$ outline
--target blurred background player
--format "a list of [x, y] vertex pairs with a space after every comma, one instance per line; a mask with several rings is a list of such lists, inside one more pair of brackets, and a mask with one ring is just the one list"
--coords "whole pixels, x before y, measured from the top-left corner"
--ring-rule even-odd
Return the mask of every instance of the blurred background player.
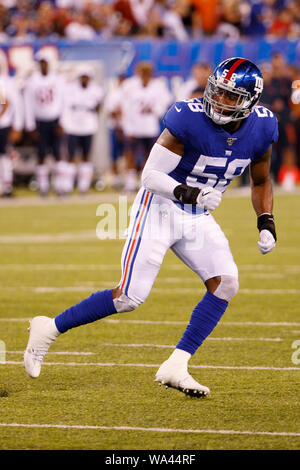
[[115, 86], [107, 93], [105, 101], [105, 109], [107, 117], [107, 124], [109, 132], [111, 165], [112, 177], [112, 187], [116, 189], [122, 188], [123, 184], [122, 175], [120, 174], [119, 163], [120, 158], [124, 156], [124, 136], [122, 124], [122, 101], [123, 97], [122, 88], [123, 83], [126, 78], [125, 75], [120, 75], [116, 86]]
[[280, 168], [283, 162], [285, 153], [290, 152], [290, 148], [292, 144], [290, 132], [291, 122], [291, 115], [290, 102], [292, 81], [288, 75], [288, 70], [287, 65], [282, 55], [278, 53], [273, 54], [271, 62], [262, 64], [261, 68], [264, 80], [264, 88], [261, 99], [262, 104], [269, 108], [276, 116], [278, 120], [279, 136], [278, 142], [274, 146], [274, 150], [272, 156], [271, 171], [275, 181], [278, 181], [278, 176]]
[[11, 196], [13, 192], [13, 164], [8, 151], [8, 145], [15, 143], [20, 139], [23, 127], [23, 120], [24, 116], [21, 95], [13, 79], [1, 73], [0, 70], [0, 195], [7, 197]]
[[75, 157], [79, 152], [80, 162], [77, 169], [77, 185], [78, 191], [82, 194], [87, 192], [90, 188], [93, 175], [93, 165], [90, 159], [90, 152], [93, 138], [97, 131], [99, 126], [99, 112], [104, 96], [103, 88], [96, 83], [94, 79], [94, 72], [92, 67], [88, 65], [81, 65], [77, 72], [77, 79], [67, 85], [64, 95], [64, 105], [61, 122], [62, 126], [67, 137], [68, 162], [63, 162], [65, 169], [62, 183], [65, 195], [73, 191], [76, 168], [74, 162]]
[[176, 99], [179, 100], [188, 99], [196, 97], [202, 97], [204, 92], [208, 77], [211, 75], [212, 71], [210, 64], [202, 63], [196, 63], [193, 67], [191, 77], [187, 81], [183, 82], [181, 86], [178, 89], [176, 93]]
[[31, 132], [36, 131], [36, 137], [38, 141], [38, 164], [36, 170], [36, 177], [41, 195], [47, 195], [50, 189], [49, 174], [49, 166], [44, 162], [49, 150], [56, 161], [54, 172], [54, 189], [59, 196], [63, 191], [61, 184], [61, 176], [64, 171], [64, 165], [61, 161], [60, 145], [61, 143], [61, 130], [59, 122], [63, 107], [63, 88], [64, 81], [60, 75], [51, 69], [49, 60], [47, 56], [43, 51], [39, 51], [36, 56], [40, 68], [30, 76], [27, 80], [24, 91], [25, 109], [25, 126], [27, 131]]
[[141, 62], [137, 65], [135, 75], [131, 78], [125, 80], [122, 86], [123, 98], [122, 102], [123, 128], [125, 139], [125, 156], [126, 162], [125, 183], [124, 192], [132, 192], [136, 190], [137, 186], [137, 182], [138, 170], [141, 170], [155, 141], [161, 130], [161, 119], [166, 111], [172, 99], [171, 95], [166, 85], [159, 79], [153, 77], [153, 65], [149, 62]]

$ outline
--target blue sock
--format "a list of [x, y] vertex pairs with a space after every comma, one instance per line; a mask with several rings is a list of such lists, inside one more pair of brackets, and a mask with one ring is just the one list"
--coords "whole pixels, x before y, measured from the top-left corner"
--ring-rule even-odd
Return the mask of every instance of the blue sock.
[[206, 338], [213, 330], [223, 315], [229, 303], [219, 298], [207, 291], [207, 292], [195, 308], [192, 313], [190, 321], [180, 341], [176, 347], [188, 352], [193, 355]]
[[66, 310], [55, 318], [55, 323], [59, 332], [63, 333], [72, 328], [85, 324], [93, 322], [97, 320], [115, 313], [117, 313], [113, 302], [112, 294], [112, 290], [104, 290], [92, 294], [91, 296]]

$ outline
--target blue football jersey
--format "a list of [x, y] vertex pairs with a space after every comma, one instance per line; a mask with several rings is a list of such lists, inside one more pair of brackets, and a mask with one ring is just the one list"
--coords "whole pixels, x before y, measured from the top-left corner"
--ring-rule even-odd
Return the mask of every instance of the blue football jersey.
[[[245, 169], [254, 159], [262, 157], [267, 151], [272, 143], [278, 140], [278, 125], [276, 117], [270, 110], [262, 106], [257, 106], [251, 114], [243, 121], [239, 129], [233, 133], [229, 133], [222, 127], [214, 123], [204, 112], [201, 97], [189, 100], [179, 101], [172, 105], [165, 115], [163, 121], [165, 126], [172, 134], [184, 143], [184, 153], [178, 165], [169, 175], [180, 183], [201, 188], [207, 186], [213, 187], [223, 192], [233, 179], [242, 174]], [[182, 207], [182, 203], [176, 203]]]

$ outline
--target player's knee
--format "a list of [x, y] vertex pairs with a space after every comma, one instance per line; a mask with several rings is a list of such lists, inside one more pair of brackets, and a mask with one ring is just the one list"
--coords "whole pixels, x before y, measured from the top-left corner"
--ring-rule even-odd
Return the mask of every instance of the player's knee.
[[239, 287], [239, 285], [238, 278], [233, 276], [225, 275], [221, 277], [221, 281], [217, 288], [214, 292], [214, 295], [219, 298], [228, 302], [237, 294]]
[[114, 305], [118, 313], [129, 312], [135, 310], [141, 303], [140, 301], [140, 303], [129, 298], [129, 297], [122, 293], [120, 296], [113, 299]]

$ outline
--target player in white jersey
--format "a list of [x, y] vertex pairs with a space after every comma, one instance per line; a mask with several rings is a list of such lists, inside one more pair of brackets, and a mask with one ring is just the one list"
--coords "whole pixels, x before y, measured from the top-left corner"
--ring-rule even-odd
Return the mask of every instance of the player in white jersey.
[[207, 80], [212, 71], [210, 65], [205, 63], [196, 63], [192, 69], [192, 75], [189, 79], [182, 83], [176, 92], [176, 99], [178, 101], [191, 98], [195, 90], [198, 90], [198, 97], [202, 97], [206, 86]]
[[[122, 122], [125, 139], [125, 154], [126, 160], [125, 191], [135, 191], [137, 186], [137, 174], [138, 168], [143, 166], [154, 143], [160, 132], [160, 121], [169, 105], [171, 101], [171, 96], [166, 86], [159, 79], [153, 78], [153, 67], [151, 63], [142, 62], [137, 65], [136, 74], [135, 76], [126, 80], [122, 86], [123, 97], [122, 104]], [[141, 153], [142, 159], [139, 165], [138, 157]]]
[[278, 139], [278, 123], [272, 111], [257, 105], [263, 89], [263, 80], [260, 70], [251, 62], [243, 58], [232, 58], [224, 61], [218, 66], [208, 80], [203, 98], [177, 102], [169, 109], [164, 118], [165, 128], [152, 149], [143, 171], [141, 188], [135, 199], [132, 209], [128, 237], [122, 252], [122, 277], [116, 288], [96, 292], [54, 318], [38, 316], [31, 321], [29, 342], [24, 356], [25, 367], [30, 377], [38, 377], [43, 359], [51, 343], [61, 334], [72, 328], [95, 321], [111, 314], [132, 311], [145, 301], [150, 292], [166, 253], [169, 248], [190, 268], [199, 276], [207, 290], [192, 312], [189, 324], [172, 354], [158, 369], [154, 380], [195, 397], [205, 396], [210, 392], [209, 388], [197, 382], [188, 372], [188, 361], [217, 325], [232, 299], [238, 291], [238, 271], [226, 237], [210, 212], [219, 205], [227, 185], [250, 164], [252, 203], [257, 216], [257, 227], [259, 231], [258, 247], [263, 255], [274, 249], [276, 241], [275, 223], [272, 213], [273, 202], [272, 187], [269, 171], [272, 143]]
[[40, 68], [28, 78], [24, 91], [25, 111], [25, 127], [28, 132], [36, 131], [38, 135], [38, 164], [36, 170], [37, 179], [41, 195], [47, 195], [50, 189], [49, 176], [49, 169], [45, 162], [45, 158], [49, 151], [56, 160], [54, 186], [55, 190], [59, 194], [61, 190], [58, 177], [60, 173], [61, 159], [61, 153], [60, 149], [61, 139], [61, 130], [59, 122], [62, 113], [64, 82], [62, 76], [52, 70], [47, 55], [42, 51], [37, 53], [36, 58]]
[[[69, 193], [73, 190], [75, 174], [77, 173], [77, 184], [78, 190], [81, 194], [86, 193], [89, 189], [91, 184], [93, 173], [93, 165], [89, 158], [93, 138], [97, 131], [99, 126], [99, 111], [104, 95], [103, 88], [93, 80], [94, 72], [91, 66], [87, 65], [81, 65], [77, 71], [77, 79], [72, 82], [67, 84], [64, 95], [64, 107], [61, 119], [61, 124], [67, 136], [67, 141], [69, 162], [64, 162], [65, 170], [65, 181], [64, 192]], [[74, 162], [77, 152], [79, 152], [80, 162], [77, 171]]]
[[15, 143], [20, 139], [24, 123], [24, 114], [23, 103], [21, 95], [13, 78], [1, 74], [0, 77], [0, 194], [4, 197], [11, 196], [13, 189], [13, 165], [10, 157], [7, 152], [8, 143]]
[[119, 75], [117, 84], [106, 94], [104, 107], [107, 117], [107, 123], [109, 131], [110, 143], [110, 153], [113, 178], [112, 187], [119, 190], [123, 185], [122, 179], [118, 165], [118, 160], [124, 156], [124, 136], [122, 122], [122, 108], [123, 94], [122, 85], [126, 77], [123, 75]]

